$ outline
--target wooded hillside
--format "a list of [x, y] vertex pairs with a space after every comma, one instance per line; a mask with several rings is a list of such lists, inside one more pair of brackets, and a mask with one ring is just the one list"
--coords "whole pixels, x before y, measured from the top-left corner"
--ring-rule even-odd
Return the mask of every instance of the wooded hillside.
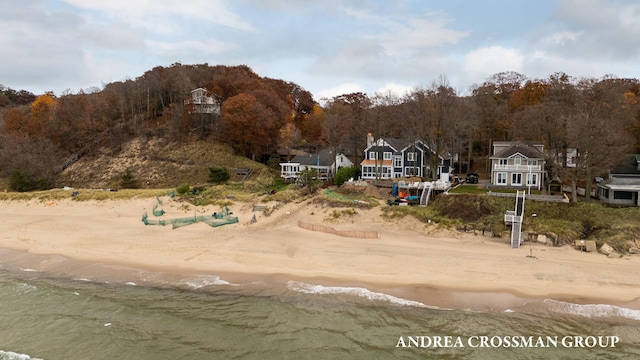
[[[465, 97], [458, 94], [442, 76], [425, 88], [417, 88], [401, 97], [385, 94], [346, 94], [329, 99], [321, 105], [300, 85], [283, 80], [260, 77], [246, 66], [174, 65], [167, 67], [155, 67], [137, 78], [112, 83], [85, 92], [36, 95], [0, 86], [0, 178], [10, 178], [15, 173], [30, 181], [34, 188], [60, 186], [69, 181], [70, 165], [82, 161], [89, 162], [104, 156], [121, 157], [122, 149], [130, 149], [133, 139], [141, 144], [131, 156], [150, 157], [144, 142], [153, 139], [176, 149], [196, 142], [226, 145], [237, 155], [266, 164], [279, 152], [285, 156], [290, 149], [315, 150], [329, 146], [343, 151], [357, 164], [361, 159], [368, 132], [377, 137], [394, 137], [427, 141], [438, 154], [457, 153], [462, 157], [455, 171], [486, 170], [472, 160], [489, 156], [492, 141], [518, 140], [543, 142], [550, 157], [549, 176], [578, 181], [602, 175], [626, 153], [640, 152], [640, 82], [636, 79], [577, 79], [562, 73], [554, 74], [547, 79], [529, 79], [521, 74], [511, 72], [495, 74]], [[220, 114], [192, 112], [184, 102], [195, 88], [205, 88], [221, 107]], [[118, 171], [94, 166], [85, 177], [95, 179], [118, 178]], [[569, 148], [579, 148], [576, 168], [562, 167]], [[163, 182], [145, 181], [141, 186], [159, 186]], [[82, 186], [82, 174], [75, 174], [76, 186]], [[105, 172], [99, 177], [92, 172]]]

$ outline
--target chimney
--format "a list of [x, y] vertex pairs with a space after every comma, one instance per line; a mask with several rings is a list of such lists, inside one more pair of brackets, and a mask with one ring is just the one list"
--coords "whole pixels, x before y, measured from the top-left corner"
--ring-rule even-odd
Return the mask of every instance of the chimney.
[[367, 136], [367, 147], [371, 147], [374, 143], [374, 138], [372, 133], [368, 133]]

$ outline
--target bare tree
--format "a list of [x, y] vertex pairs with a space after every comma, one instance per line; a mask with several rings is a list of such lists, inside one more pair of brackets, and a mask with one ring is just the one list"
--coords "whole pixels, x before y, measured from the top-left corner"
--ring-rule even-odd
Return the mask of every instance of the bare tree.
[[589, 202], [594, 176], [602, 175], [618, 162], [631, 148], [632, 141], [625, 127], [633, 115], [624, 109], [624, 93], [612, 82], [606, 80], [583, 79], [577, 83], [578, 90], [575, 105], [567, 119], [567, 135], [569, 143], [575, 144], [578, 150], [575, 177], [584, 181], [585, 185], [585, 197]]

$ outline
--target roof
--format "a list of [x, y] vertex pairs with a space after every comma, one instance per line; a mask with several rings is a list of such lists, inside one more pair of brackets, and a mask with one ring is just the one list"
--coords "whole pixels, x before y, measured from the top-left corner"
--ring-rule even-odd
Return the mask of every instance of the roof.
[[304, 155], [309, 154], [306, 152], [301, 150], [295, 149], [280, 148], [276, 150], [279, 155], [285, 155], [287, 156], [292, 155], [290, 156]]
[[640, 190], [640, 177], [631, 176], [629, 177], [613, 177], [606, 180], [600, 183], [599, 186], [615, 190], [631, 190], [635, 191]]
[[408, 140], [395, 138], [384, 138], [382, 139], [386, 142], [397, 151], [399, 152], [403, 150], [405, 148], [411, 145], [412, 144]]
[[[397, 152], [398, 154], [407, 149], [412, 147], [415, 143], [416, 148], [424, 150], [426, 146], [422, 140], [416, 140], [415, 142], [404, 139], [396, 138], [381, 138], [376, 141], [382, 140]], [[368, 147], [364, 150], [370, 149], [376, 146], [374, 142], [374, 145]]]
[[316, 154], [311, 154], [297, 155], [289, 162], [294, 163], [299, 163], [300, 165], [315, 166], [330, 166], [334, 164], [336, 156], [332, 149], [325, 149]]
[[507, 148], [498, 152], [491, 157], [491, 159], [508, 158], [518, 153], [522, 155], [527, 158], [534, 159], [540, 158], [544, 158], [545, 156], [542, 152], [535, 147], [524, 143], [519, 141], [517, 141]]
[[620, 165], [616, 166], [611, 170], [611, 174], [621, 174], [636, 175], [640, 175], [640, 154], [630, 154], [632, 155], [627, 155], [625, 159], [626, 161]]
[[376, 160], [366, 159], [361, 162], [361, 165], [371, 165], [376, 166], [374, 165], [383, 166], [390, 166], [392, 165], [392, 161], [390, 160]]

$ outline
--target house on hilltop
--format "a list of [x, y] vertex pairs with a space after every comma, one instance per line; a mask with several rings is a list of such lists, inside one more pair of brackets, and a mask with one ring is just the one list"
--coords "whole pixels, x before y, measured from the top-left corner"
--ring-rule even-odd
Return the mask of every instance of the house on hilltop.
[[640, 206], [640, 154], [634, 154], [626, 157], [626, 161], [620, 165], [613, 168], [609, 174], [609, 178], [597, 184], [597, 195], [600, 200], [607, 204], [623, 206]]
[[191, 91], [191, 98], [184, 100], [184, 105], [188, 112], [192, 113], [196, 113], [213, 114], [220, 115], [221, 111], [221, 107], [217, 100], [213, 97], [207, 96], [207, 90], [203, 88], [198, 88]]
[[493, 154], [490, 158], [491, 162], [491, 184], [494, 186], [540, 190], [544, 184], [545, 162], [544, 145], [540, 143], [528, 144], [518, 141], [514, 142], [502, 141], [497, 141], [493, 143]]
[[280, 163], [281, 169], [281, 177], [288, 181], [294, 181], [298, 178], [300, 171], [311, 169], [317, 170], [320, 181], [321, 180], [328, 180], [334, 177], [334, 171], [340, 168], [353, 166], [353, 164], [344, 154], [335, 152], [331, 149], [326, 149], [314, 154], [301, 154], [296, 156], [288, 162]]
[[432, 175], [436, 175], [441, 178], [446, 176], [446, 181], [449, 181], [449, 176], [452, 170], [452, 165], [453, 157], [448, 155], [444, 156], [438, 156], [438, 167], [433, 173], [430, 163], [430, 158], [436, 154], [423, 142], [419, 140], [414, 142], [403, 139], [391, 138], [382, 138], [375, 140], [372, 134], [368, 134], [367, 139], [367, 147], [364, 151], [364, 160], [361, 161], [361, 178], [365, 180], [380, 179], [392, 179], [404, 177], [426, 177]]

